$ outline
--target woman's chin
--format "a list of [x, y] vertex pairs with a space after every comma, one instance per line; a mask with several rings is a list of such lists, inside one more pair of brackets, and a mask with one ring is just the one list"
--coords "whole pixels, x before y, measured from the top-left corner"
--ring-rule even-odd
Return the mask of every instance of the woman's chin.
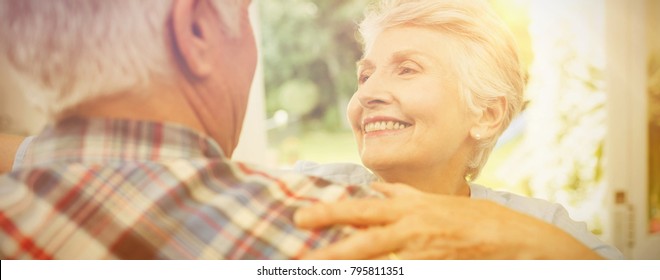
[[401, 163], [397, 160], [391, 157], [385, 156], [373, 156], [363, 155], [361, 159], [364, 166], [368, 168], [374, 172], [391, 170], [395, 170], [401, 167]]

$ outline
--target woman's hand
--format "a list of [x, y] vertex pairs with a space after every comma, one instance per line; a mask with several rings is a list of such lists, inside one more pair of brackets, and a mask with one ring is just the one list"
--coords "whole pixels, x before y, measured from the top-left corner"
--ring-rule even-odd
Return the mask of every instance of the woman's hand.
[[373, 187], [386, 195], [387, 199], [354, 199], [325, 204], [318, 204], [298, 210], [294, 218], [299, 227], [310, 229], [342, 224], [352, 225], [363, 229], [344, 239], [305, 255], [304, 259], [386, 259], [390, 258], [413, 259], [597, 259], [601, 257], [558, 228], [535, 218], [509, 209], [493, 202], [459, 197], [424, 193], [406, 185], [400, 184], [374, 183]]

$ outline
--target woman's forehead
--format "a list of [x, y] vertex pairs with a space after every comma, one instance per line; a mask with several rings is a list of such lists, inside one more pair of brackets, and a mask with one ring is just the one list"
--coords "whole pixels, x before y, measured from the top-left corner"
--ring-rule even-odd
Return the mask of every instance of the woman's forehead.
[[379, 33], [374, 39], [365, 51], [363, 58], [357, 62], [358, 67], [362, 66], [365, 67], [378, 63], [383, 63], [384, 58], [389, 61], [396, 61], [406, 58], [417, 57], [421, 59], [430, 59], [443, 61], [450, 57], [458, 51], [455, 36], [450, 36], [447, 32], [432, 28], [412, 26], [399, 26], [386, 29]]

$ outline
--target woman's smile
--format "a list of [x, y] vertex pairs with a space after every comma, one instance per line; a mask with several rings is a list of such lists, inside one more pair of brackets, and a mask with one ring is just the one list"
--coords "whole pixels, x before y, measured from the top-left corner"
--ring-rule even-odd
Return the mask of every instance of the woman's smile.
[[370, 137], [388, 135], [397, 134], [403, 130], [411, 127], [413, 125], [411, 123], [403, 121], [399, 119], [390, 117], [376, 116], [378, 117], [371, 117], [365, 118], [362, 124], [362, 131], [366, 137]]

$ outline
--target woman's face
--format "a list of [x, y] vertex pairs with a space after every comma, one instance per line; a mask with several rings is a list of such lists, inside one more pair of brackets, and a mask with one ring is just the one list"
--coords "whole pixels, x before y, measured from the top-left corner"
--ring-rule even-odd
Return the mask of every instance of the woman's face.
[[383, 171], [428, 168], [456, 168], [456, 164], [465, 164], [470, 151], [468, 143], [469, 131], [472, 121], [459, 94], [457, 77], [450, 61], [457, 46], [453, 38], [439, 31], [427, 28], [408, 26], [387, 29], [377, 36], [371, 48], [366, 51], [364, 59], [358, 62], [358, 88], [348, 105], [348, 114], [363, 163], [375, 172]]

